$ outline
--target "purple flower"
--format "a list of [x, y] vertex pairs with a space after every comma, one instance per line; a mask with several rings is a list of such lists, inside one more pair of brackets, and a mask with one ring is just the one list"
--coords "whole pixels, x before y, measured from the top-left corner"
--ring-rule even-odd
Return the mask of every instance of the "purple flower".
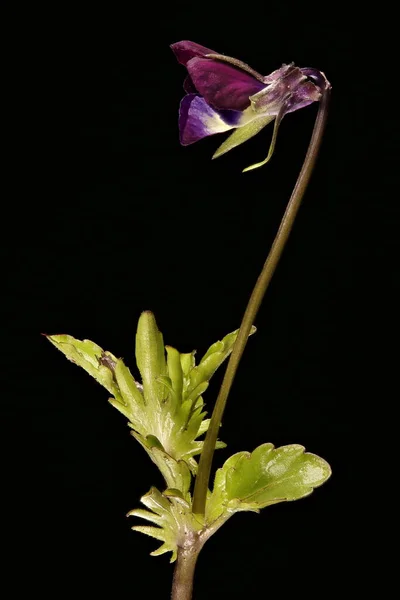
[[187, 94], [181, 101], [179, 115], [180, 140], [182, 145], [188, 145], [210, 135], [227, 131], [234, 130], [215, 152], [213, 158], [220, 156], [252, 137], [269, 123], [275, 120], [274, 130], [267, 158], [263, 161], [250, 166], [245, 171], [264, 165], [272, 156], [280, 123], [285, 114], [292, 112], [320, 100], [323, 90], [330, 86], [323, 73], [312, 68], [298, 68], [294, 64], [284, 65], [269, 75], [264, 77], [239, 60], [216, 53], [212, 50], [190, 41], [182, 41], [171, 45], [178, 62], [186, 66], [188, 73], [184, 83], [184, 88]]

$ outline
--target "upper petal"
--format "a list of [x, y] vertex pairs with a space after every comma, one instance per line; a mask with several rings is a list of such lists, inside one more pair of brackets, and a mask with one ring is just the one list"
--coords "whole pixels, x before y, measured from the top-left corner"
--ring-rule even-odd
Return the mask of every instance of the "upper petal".
[[229, 109], [242, 111], [250, 105], [249, 97], [257, 93], [265, 87], [262, 83], [247, 73], [226, 63], [211, 59], [195, 57], [188, 61], [187, 68], [190, 76], [197, 90], [205, 99], [207, 103], [218, 109]]
[[189, 75], [187, 75], [184, 81], [183, 87], [184, 91], [188, 94], [195, 94], [198, 92], [197, 91]]
[[188, 61], [195, 57], [203, 57], [208, 54], [212, 54], [216, 52], [210, 49], [191, 41], [183, 40], [184, 41], [177, 42], [171, 45], [170, 46], [180, 64], [186, 65]]

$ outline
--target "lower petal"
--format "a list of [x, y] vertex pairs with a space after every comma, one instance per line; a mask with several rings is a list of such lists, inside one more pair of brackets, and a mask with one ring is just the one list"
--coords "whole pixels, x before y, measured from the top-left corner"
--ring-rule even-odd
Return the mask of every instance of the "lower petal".
[[179, 123], [180, 139], [182, 145], [188, 145], [208, 136], [227, 131], [237, 126], [240, 121], [242, 114], [240, 111], [227, 110], [221, 111], [217, 111], [210, 107], [202, 97], [194, 94], [189, 94], [182, 99], [180, 107]]

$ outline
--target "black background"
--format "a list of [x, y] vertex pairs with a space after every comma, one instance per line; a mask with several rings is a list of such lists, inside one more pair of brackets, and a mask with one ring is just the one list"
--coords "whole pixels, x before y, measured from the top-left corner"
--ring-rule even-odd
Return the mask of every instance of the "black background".
[[[23, 16], [24, 29], [8, 52], [12, 61], [23, 55], [16, 79], [24, 90], [16, 102], [18, 122], [27, 121], [22, 136], [14, 136], [10, 151], [20, 166], [9, 208], [13, 212], [13, 233], [5, 231], [3, 250], [7, 261], [5, 328], [12, 334], [15, 350], [7, 379], [13, 381], [14, 402], [4, 401], [8, 415], [19, 421], [9, 440], [7, 465], [13, 478], [10, 497], [21, 503], [13, 534], [15, 582], [50, 598], [68, 590], [90, 597], [109, 592], [114, 597], [168, 597], [172, 572], [167, 556], [148, 557], [158, 542], [129, 530], [132, 523], [123, 516], [153, 484], [162, 488], [161, 476], [131, 436], [123, 417], [107, 403], [107, 392], [50, 346], [40, 333], [65, 333], [92, 340], [126, 360], [135, 373], [133, 340], [140, 311], [152, 309], [167, 343], [185, 352], [196, 348], [200, 357], [212, 343], [238, 326], [250, 293], [271, 244], [303, 160], [316, 114], [316, 105], [290, 115], [283, 121], [273, 161], [263, 168], [243, 175], [241, 169], [265, 157], [272, 128], [218, 160], [209, 160], [222, 139], [210, 138], [186, 149], [178, 144], [177, 114], [186, 69], [176, 63], [168, 44], [185, 38], [243, 60], [265, 75], [287, 62], [323, 69], [333, 86], [329, 122], [318, 163], [294, 229], [256, 322], [258, 331], [248, 344], [226, 411], [221, 437], [229, 446], [214, 456], [217, 467], [232, 453], [270, 441], [276, 445], [300, 443], [332, 463], [333, 477], [305, 501], [274, 506], [257, 515], [246, 513], [234, 516], [204, 547], [196, 571], [195, 598], [324, 597], [324, 590], [360, 590], [361, 583], [354, 569], [354, 557], [360, 550], [356, 485], [357, 453], [356, 444], [365, 376], [364, 307], [359, 299], [374, 256], [371, 239], [366, 244], [364, 219], [373, 212], [376, 198], [365, 178], [373, 148], [371, 119], [366, 127], [368, 107], [376, 102], [373, 89], [367, 99], [360, 88], [373, 38], [367, 22], [344, 7], [319, 11], [311, 8], [251, 3], [239, 9], [230, 5], [146, 3], [134, 10], [38, 7]], [[222, 369], [204, 398], [211, 408], [221, 380]]]

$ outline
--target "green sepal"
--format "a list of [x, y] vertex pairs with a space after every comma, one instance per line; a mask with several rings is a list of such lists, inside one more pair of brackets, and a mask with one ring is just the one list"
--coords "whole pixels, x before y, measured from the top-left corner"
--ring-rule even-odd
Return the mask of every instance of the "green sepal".
[[252, 120], [247, 124], [237, 128], [229, 136], [217, 149], [212, 158], [214, 159], [219, 157], [234, 148], [250, 139], [258, 133], [276, 117], [274, 116], [264, 116], [262, 117], [258, 117]]

